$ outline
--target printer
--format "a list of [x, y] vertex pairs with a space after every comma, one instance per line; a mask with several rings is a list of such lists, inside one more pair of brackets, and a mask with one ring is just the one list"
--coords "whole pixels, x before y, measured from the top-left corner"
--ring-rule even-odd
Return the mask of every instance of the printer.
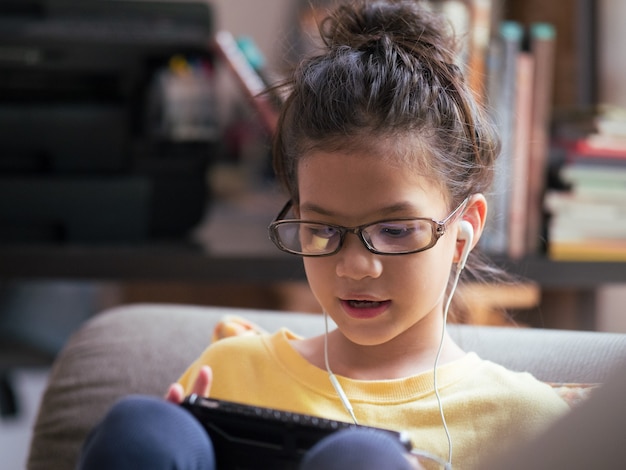
[[212, 77], [213, 58], [210, 45], [213, 32], [213, 13], [207, 0], [1, 0], [0, 5], [0, 243], [53, 243], [58, 244], [128, 243], [184, 238], [201, 220], [211, 199], [206, 174], [219, 146], [218, 128]]

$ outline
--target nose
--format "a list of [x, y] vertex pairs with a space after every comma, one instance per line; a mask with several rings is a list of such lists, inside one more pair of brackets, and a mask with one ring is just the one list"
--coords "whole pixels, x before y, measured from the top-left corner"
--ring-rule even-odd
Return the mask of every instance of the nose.
[[382, 273], [382, 264], [380, 256], [369, 251], [358, 236], [353, 233], [347, 233], [341, 250], [335, 255], [336, 259], [336, 272], [337, 276], [357, 280], [363, 279], [368, 277], [373, 278], [379, 277]]

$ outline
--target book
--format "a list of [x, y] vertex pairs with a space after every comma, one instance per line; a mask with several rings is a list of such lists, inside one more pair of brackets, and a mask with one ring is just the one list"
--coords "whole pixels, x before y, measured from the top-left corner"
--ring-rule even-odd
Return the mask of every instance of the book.
[[[551, 222], [552, 237], [550, 242], [557, 244], [567, 242], [574, 242], [594, 244], [592, 242], [605, 242], [610, 244], [616, 241], [621, 241], [626, 240], [626, 227], [623, 222], [618, 221], [614, 224], [608, 223], [606, 217], [600, 217], [592, 212], [588, 212], [583, 216], [560, 216]], [[620, 211], [623, 215], [624, 210]]]
[[550, 259], [557, 261], [589, 261], [612, 262], [622, 262], [626, 261], [626, 240], [617, 240], [608, 242], [605, 240], [588, 240], [581, 242], [576, 241], [554, 242], [550, 243], [548, 254]]
[[514, 139], [510, 194], [509, 215], [509, 229], [508, 234], [509, 238], [507, 254], [512, 259], [518, 259], [527, 254], [527, 229], [529, 174], [529, 165], [531, 130], [533, 89], [534, 85], [534, 57], [531, 52], [521, 51], [517, 56], [516, 97]]
[[270, 135], [274, 135], [278, 120], [278, 111], [274, 106], [270, 97], [266, 94], [267, 86], [263, 79], [254, 68], [240, 47], [233, 35], [229, 31], [223, 30], [217, 32], [214, 39], [214, 46], [218, 56], [227, 64], [235, 76], [239, 84], [241, 89], [258, 114], [262, 124]]
[[[568, 145], [567, 152], [567, 157], [568, 161], [594, 160], [598, 161], [604, 159], [626, 160], [626, 147], [623, 148], [616, 144], [616, 139], [601, 138], [593, 134], [584, 138], [578, 139]], [[611, 139], [612, 145], [606, 142]]]
[[501, 151], [495, 165], [493, 185], [487, 197], [489, 208], [485, 229], [480, 241], [481, 248], [487, 253], [494, 254], [506, 254], [508, 247], [509, 217], [511, 177], [513, 162], [515, 131], [515, 119], [518, 56], [521, 50], [524, 33], [523, 28], [520, 23], [511, 21], [501, 22], [497, 36], [493, 38], [489, 60], [488, 101], [488, 106], [492, 113], [492, 117], [500, 135], [501, 145]]
[[548, 191], [545, 196], [544, 203], [546, 211], [550, 214], [548, 229], [549, 237], [548, 254], [551, 259], [560, 260], [592, 260], [601, 261], [623, 259], [626, 242], [626, 160], [601, 160], [567, 161], [560, 170], [561, 179], [571, 188], [566, 191]]
[[252, 37], [243, 35], [236, 38], [236, 42], [239, 48], [246, 58], [248, 62], [262, 81], [269, 96], [272, 106], [278, 111], [283, 103], [283, 98], [275, 87], [279, 79], [278, 77], [273, 75], [267, 64], [265, 57]]
[[616, 138], [621, 140], [620, 148], [624, 148], [624, 139], [626, 139], [626, 109], [618, 106], [610, 105], [602, 105], [598, 114], [595, 119], [594, 123], [599, 137], [605, 137]]
[[[614, 199], [603, 199], [585, 198], [571, 192], [551, 191], [546, 194], [546, 209], [553, 214], [552, 223], [559, 222], [558, 226], [552, 227], [559, 230], [563, 227], [572, 228], [572, 238], [580, 238], [579, 234], [589, 234], [596, 238], [605, 237], [611, 238], [615, 234], [626, 235], [626, 198]], [[606, 223], [600, 230], [593, 224], [598, 222]], [[626, 187], [621, 193], [626, 196]], [[550, 233], [555, 239], [555, 232]]]
[[560, 171], [560, 177], [565, 183], [570, 185], [575, 189], [580, 189], [585, 187], [602, 185], [606, 188], [615, 185], [626, 186], [626, 161], [621, 165], [606, 163], [608, 164], [583, 162], [582, 161], [564, 165]]
[[626, 165], [626, 110], [619, 108], [603, 106], [591, 120], [594, 128], [580, 136], [569, 139], [564, 139], [563, 146], [566, 150], [567, 162], [588, 163], [594, 165], [600, 164], [605, 165]]
[[546, 187], [548, 164], [548, 154], [550, 146], [550, 131], [552, 112], [553, 88], [555, 69], [556, 33], [554, 26], [548, 23], [533, 23], [530, 27], [530, 49], [534, 58], [533, 89], [528, 174], [526, 241], [526, 252], [535, 254], [541, 251], [542, 245], [544, 216], [542, 208], [542, 202]]
[[492, 33], [492, 16], [493, 0], [470, 0], [465, 2], [469, 4], [470, 12], [470, 25], [467, 66], [468, 82], [471, 88], [475, 93], [480, 102], [484, 102], [486, 98], [485, 79], [488, 73], [487, 64], [489, 53], [490, 40]]
[[430, 0], [424, 3], [433, 10], [445, 16], [448, 20], [457, 39], [457, 63], [464, 71], [467, 83], [479, 102], [484, 103], [488, 102], [488, 78], [490, 70], [490, 60], [493, 36], [498, 34], [498, 26], [502, 21], [504, 6], [500, 1], [492, 0]]
[[619, 144], [620, 119], [613, 119], [611, 126], [598, 126], [591, 132], [586, 135], [565, 141], [565, 157], [559, 171], [559, 179], [566, 191], [549, 191], [544, 199], [545, 209], [550, 215], [548, 230], [549, 238], [548, 254], [550, 258], [560, 260], [582, 260], [611, 261], [624, 259], [626, 238], [626, 145], [623, 149]]
[[589, 150], [595, 152], [607, 152], [612, 154], [615, 156], [622, 156], [626, 157], [626, 136], [601, 134], [602, 133], [595, 133], [586, 137], [585, 142], [586, 145]]

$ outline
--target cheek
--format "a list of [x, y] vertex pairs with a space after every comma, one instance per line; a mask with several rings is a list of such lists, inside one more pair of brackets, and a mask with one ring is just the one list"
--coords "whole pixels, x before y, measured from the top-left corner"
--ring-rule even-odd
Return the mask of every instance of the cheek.
[[403, 263], [396, 266], [387, 265], [387, 271], [388, 279], [397, 287], [405, 290], [412, 297], [433, 297], [438, 298], [446, 289], [451, 270], [451, 260], [452, 256], [447, 255], [449, 251], [437, 250], [436, 247], [432, 249], [406, 258]]
[[305, 271], [308, 283], [314, 295], [320, 303], [323, 303], [323, 297], [325, 292], [329, 291], [335, 277], [335, 265], [331, 261], [332, 257], [314, 258], [305, 258], [303, 260]]
[[408, 294], [413, 293], [420, 296], [426, 291], [431, 290], [436, 283], [432, 264], [427, 262], [421, 257], [412, 257], [413, 259], [407, 259], [404, 263], [400, 264], [388, 265], [386, 271], [388, 281], [397, 289], [404, 289]]

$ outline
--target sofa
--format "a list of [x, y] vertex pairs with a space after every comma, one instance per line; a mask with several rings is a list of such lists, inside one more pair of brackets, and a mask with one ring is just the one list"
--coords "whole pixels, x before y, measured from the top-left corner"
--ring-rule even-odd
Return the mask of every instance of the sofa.
[[[27, 466], [29, 470], [73, 470], [79, 449], [88, 432], [118, 398], [128, 394], [138, 393], [162, 396], [170, 383], [174, 381], [211, 341], [217, 324], [227, 315], [243, 318], [270, 332], [285, 326], [306, 337], [323, 332], [324, 322], [320, 314], [169, 304], [131, 304], [117, 307], [101, 312], [83, 324], [71, 337], [54, 362], [34, 427]], [[548, 382], [569, 396], [580, 397], [581, 393], [607, 381], [615, 367], [626, 361], [626, 334], [466, 325], [452, 325], [449, 332], [464, 349], [477, 352], [480, 356], [515, 370], [532, 372], [538, 379]]]

